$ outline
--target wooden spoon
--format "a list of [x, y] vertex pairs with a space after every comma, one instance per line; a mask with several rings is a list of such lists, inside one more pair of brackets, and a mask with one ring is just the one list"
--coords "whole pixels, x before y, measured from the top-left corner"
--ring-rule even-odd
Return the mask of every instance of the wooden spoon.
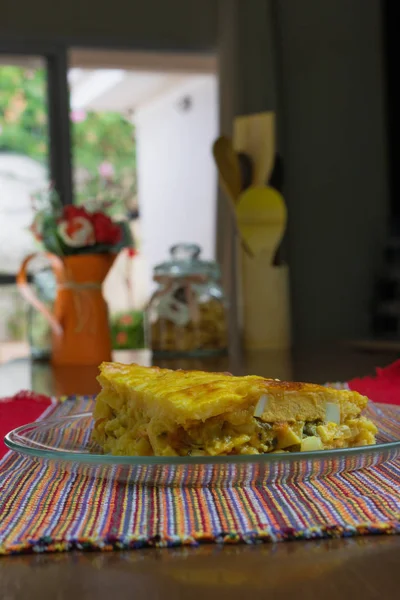
[[241, 193], [242, 177], [239, 160], [238, 156], [233, 149], [231, 141], [227, 138], [221, 135], [213, 144], [213, 154], [219, 173], [220, 184], [226, 196], [230, 200], [230, 205], [234, 219], [234, 223], [236, 232], [239, 236], [242, 247], [248, 256], [252, 257], [253, 254], [247, 243], [243, 239], [238, 228], [235, 206], [237, 199]]
[[213, 143], [213, 155], [218, 168], [219, 174], [225, 190], [231, 201], [235, 204], [242, 190], [242, 179], [240, 165], [238, 156], [233, 147], [231, 140], [225, 136], [221, 136]]
[[287, 220], [287, 209], [283, 198], [281, 194], [273, 188], [265, 186], [253, 186], [242, 193], [238, 201], [237, 210], [238, 227], [242, 238], [256, 257], [262, 252], [268, 256], [268, 263], [272, 265], [276, 251], [283, 237]]
[[233, 145], [237, 152], [245, 152], [251, 159], [253, 164], [252, 183], [255, 186], [265, 185], [269, 178], [272, 170], [275, 156], [275, 114], [272, 112], [265, 112], [256, 114], [240, 116], [235, 118], [234, 123]]

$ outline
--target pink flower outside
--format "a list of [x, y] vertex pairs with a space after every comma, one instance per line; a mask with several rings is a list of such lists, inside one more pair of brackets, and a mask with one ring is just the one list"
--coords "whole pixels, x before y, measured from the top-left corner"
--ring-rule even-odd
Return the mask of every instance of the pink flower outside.
[[99, 175], [105, 179], [111, 179], [113, 176], [115, 171], [113, 166], [110, 162], [106, 161], [105, 161], [100, 164], [100, 165], [98, 169]]
[[86, 118], [86, 111], [85, 111], [81, 109], [79, 109], [71, 111], [70, 116], [72, 122], [74, 123], [78, 123], [83, 122]]

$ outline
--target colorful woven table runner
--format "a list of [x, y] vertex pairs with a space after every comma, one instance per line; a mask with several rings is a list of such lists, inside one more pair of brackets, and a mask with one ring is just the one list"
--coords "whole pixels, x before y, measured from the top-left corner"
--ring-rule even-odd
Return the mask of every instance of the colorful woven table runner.
[[[169, 488], [126, 485], [108, 480], [89, 479], [85, 475], [57, 471], [54, 467], [36, 463], [13, 452], [5, 452], [0, 462], [0, 555], [13, 553], [97, 549], [104, 550], [189, 545], [205, 542], [229, 543], [305, 539], [385, 533], [389, 534], [400, 533], [400, 461], [389, 462], [373, 468], [294, 483], [276, 484], [266, 487], [197, 488], [191, 487]], [[0, 421], [2, 428], [24, 424], [36, 418], [56, 417], [92, 410], [93, 399], [78, 397], [58, 401], [20, 394], [18, 398], [7, 402], [0, 400]], [[400, 421], [400, 406], [386, 408], [386, 427], [392, 427], [391, 416]]]

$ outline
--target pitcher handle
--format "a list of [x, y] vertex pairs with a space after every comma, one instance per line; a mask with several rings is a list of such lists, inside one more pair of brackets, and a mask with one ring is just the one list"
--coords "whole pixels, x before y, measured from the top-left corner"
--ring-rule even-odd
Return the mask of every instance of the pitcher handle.
[[[36, 295], [29, 284], [27, 278], [27, 268], [32, 259], [39, 255], [37, 252], [26, 257], [21, 266], [16, 279], [17, 285], [22, 296], [35, 308], [44, 316], [50, 325], [54, 334], [58, 335], [62, 335], [63, 331], [61, 325], [50, 310], [46, 306]], [[63, 263], [57, 256], [46, 252], [46, 255], [49, 260], [53, 270], [59, 270], [63, 269]]]

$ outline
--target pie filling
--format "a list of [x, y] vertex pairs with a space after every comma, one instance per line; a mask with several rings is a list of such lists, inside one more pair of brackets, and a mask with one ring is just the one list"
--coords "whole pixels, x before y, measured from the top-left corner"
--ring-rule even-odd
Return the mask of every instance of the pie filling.
[[374, 444], [377, 428], [370, 420], [362, 416], [349, 418], [342, 423], [321, 420], [311, 421], [266, 422], [254, 415], [254, 408], [234, 411], [210, 418], [203, 422], [186, 422], [184, 426], [169, 422], [164, 422], [157, 418], [150, 418], [140, 409], [120, 402], [117, 410], [111, 406], [116, 403], [104, 397], [101, 414], [97, 414], [93, 435], [93, 439], [102, 446], [104, 451], [115, 455], [170, 456], [209, 456], [233, 454], [261, 454], [275, 452], [306, 451], [360, 446]]

